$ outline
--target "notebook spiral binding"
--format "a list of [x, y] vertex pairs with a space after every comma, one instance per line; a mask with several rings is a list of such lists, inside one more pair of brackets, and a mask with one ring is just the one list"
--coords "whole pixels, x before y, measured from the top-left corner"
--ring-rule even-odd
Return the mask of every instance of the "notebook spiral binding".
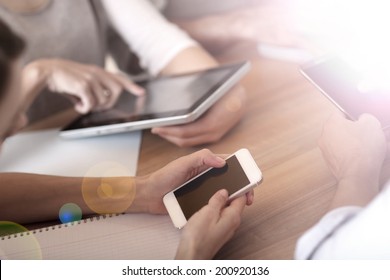
[[68, 227], [84, 223], [92, 222], [96, 220], [106, 219], [109, 218], [117, 216], [124, 215], [124, 213], [119, 213], [121, 214], [107, 214], [95, 216], [84, 219], [77, 221], [61, 224], [42, 228], [33, 230], [30, 231], [17, 233], [4, 236], [1, 236], [0, 239], [1, 241], [13, 238], [16, 238], [25, 236], [33, 235], [46, 231], [54, 230], [63, 228], [64, 227]]

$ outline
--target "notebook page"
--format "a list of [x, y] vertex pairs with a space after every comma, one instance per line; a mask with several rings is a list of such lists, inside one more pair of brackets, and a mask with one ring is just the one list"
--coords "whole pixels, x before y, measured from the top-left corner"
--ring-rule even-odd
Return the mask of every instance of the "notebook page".
[[174, 228], [169, 216], [142, 214], [127, 214], [116, 216], [96, 217], [92, 220], [83, 220], [78, 223], [60, 225], [61, 227], [51, 227], [30, 232], [30, 235], [12, 235], [3, 239], [0, 237], [0, 250], [3, 254], [0, 258], [7, 259], [32, 259], [41, 257], [45, 259], [159, 259], [174, 259], [180, 236], [180, 231]]

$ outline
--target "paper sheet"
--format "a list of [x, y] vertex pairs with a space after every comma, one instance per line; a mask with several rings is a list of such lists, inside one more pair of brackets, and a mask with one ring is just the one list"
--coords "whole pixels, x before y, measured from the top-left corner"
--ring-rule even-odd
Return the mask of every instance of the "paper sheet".
[[111, 170], [111, 173], [104, 172], [104, 176], [133, 176], [136, 174], [141, 138], [141, 131], [127, 133], [71, 140], [61, 138], [58, 134], [58, 130], [46, 130], [44, 131], [22, 133], [7, 139], [0, 154], [0, 172], [20, 172], [67, 176], [102, 176], [103, 170]]

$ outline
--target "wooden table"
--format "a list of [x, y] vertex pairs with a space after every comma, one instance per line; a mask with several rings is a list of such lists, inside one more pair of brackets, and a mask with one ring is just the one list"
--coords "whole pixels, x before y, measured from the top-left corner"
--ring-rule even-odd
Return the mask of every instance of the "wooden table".
[[[254, 52], [247, 52], [252, 62], [252, 70], [241, 83], [246, 87], [249, 97], [246, 114], [240, 123], [218, 143], [194, 148], [179, 148], [147, 131], [144, 132], [139, 162], [138, 175], [144, 175], [160, 168], [172, 160], [205, 147], [216, 153], [227, 154], [244, 147], [249, 149], [263, 173], [263, 182], [255, 191], [255, 203], [245, 210], [240, 227], [232, 240], [225, 245], [217, 255], [216, 259], [289, 259], [293, 257], [296, 242], [300, 235], [317, 222], [326, 211], [336, 187], [336, 181], [328, 169], [317, 145], [323, 124], [332, 113], [338, 110], [299, 73], [299, 68], [296, 64], [259, 58]], [[232, 52], [221, 57], [221, 61], [232, 61], [241, 56]], [[390, 173], [389, 162], [386, 162], [384, 176]]]
[[[337, 111], [335, 107], [302, 77], [296, 64], [260, 58], [253, 49], [240, 48], [232, 49], [220, 56], [221, 62], [231, 62], [248, 58], [252, 61], [252, 70], [243, 80], [242, 84], [246, 87], [249, 97], [246, 114], [240, 123], [223, 138], [219, 143], [191, 148], [180, 148], [152, 134], [148, 131], [144, 131], [139, 161], [138, 175], [144, 175], [154, 171], [177, 158], [203, 148], [211, 149], [215, 153], [228, 154], [244, 147], [250, 150], [263, 173], [263, 182], [255, 191], [255, 203], [244, 211], [241, 226], [231, 241], [227, 243], [217, 255], [216, 259], [292, 259], [296, 242], [300, 235], [317, 222], [326, 211], [336, 187], [336, 181], [328, 169], [317, 146], [317, 141], [321, 133], [323, 124], [332, 113]], [[65, 112], [44, 126], [55, 126], [59, 121], [73, 115]], [[390, 176], [390, 161], [386, 160], [384, 167], [383, 181]], [[41, 126], [32, 126], [33, 129]]]

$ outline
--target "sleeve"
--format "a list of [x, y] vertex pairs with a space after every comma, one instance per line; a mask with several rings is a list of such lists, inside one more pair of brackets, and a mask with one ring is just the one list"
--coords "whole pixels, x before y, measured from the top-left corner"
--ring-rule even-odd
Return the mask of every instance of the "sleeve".
[[326, 214], [317, 224], [310, 229], [298, 240], [295, 252], [295, 259], [311, 259], [317, 250], [325, 240], [333, 234], [338, 228], [347, 223], [349, 219], [357, 214], [361, 209], [360, 207], [349, 206], [335, 209]]
[[141, 0], [134, 0], [130, 1], [126, 0], [102, 0], [103, 5], [114, 28], [118, 31], [134, 53], [136, 53], [140, 61], [142, 67], [147, 69], [153, 75], [157, 74], [177, 55], [183, 50], [192, 46], [196, 46], [198, 44], [193, 40], [183, 31], [173, 24], [167, 21], [156, 9], [149, 1]]
[[364, 208], [352, 206], [339, 208], [331, 211], [322, 218], [319, 223], [305, 233], [298, 241], [295, 256], [298, 259], [390, 259], [390, 244], [389, 240], [390, 232], [390, 221], [389, 217], [390, 209], [390, 189], [389, 184], [383, 191]]

